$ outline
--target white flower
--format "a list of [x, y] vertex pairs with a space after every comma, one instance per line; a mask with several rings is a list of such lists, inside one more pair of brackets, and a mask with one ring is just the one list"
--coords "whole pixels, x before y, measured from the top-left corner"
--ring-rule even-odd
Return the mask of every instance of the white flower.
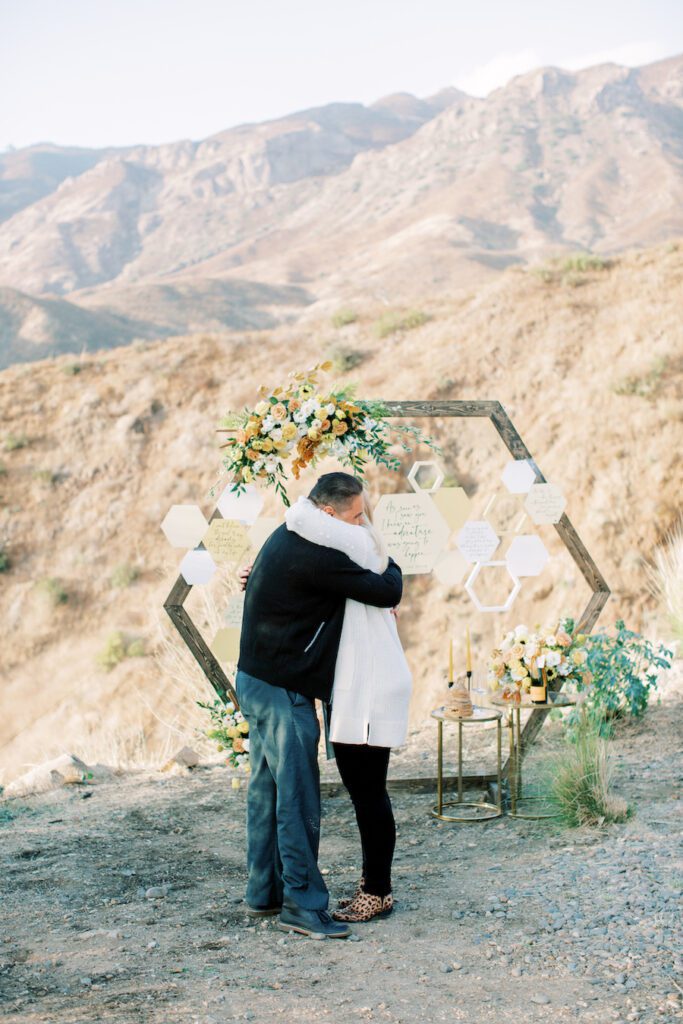
[[268, 473], [272, 474], [277, 472], [279, 465], [279, 461], [277, 457], [273, 456], [269, 456], [265, 461], [265, 467]]
[[245, 751], [249, 751], [250, 743], [249, 739], [245, 737], [243, 740], [243, 744]]
[[265, 464], [265, 460], [262, 458], [258, 458], [253, 464], [253, 470], [256, 474], [262, 469]]
[[371, 432], [377, 425], [377, 421], [371, 418], [366, 416], [361, 422], [360, 426], [367, 432]]
[[311, 397], [302, 403], [301, 411], [305, 419], [312, 414], [318, 407], [318, 402]]
[[233, 703], [229, 701], [226, 705], [226, 711], [231, 714], [235, 711], [235, 707]]
[[326, 413], [331, 416], [335, 413], [336, 407], [334, 403], [329, 403], [325, 408]]
[[317, 418], [312, 421], [311, 426], [312, 428], [316, 429], [320, 429], [322, 425], [322, 421]]
[[293, 419], [295, 423], [302, 424], [306, 419], [306, 415], [302, 409], [296, 411], [293, 415]]
[[291, 452], [295, 446], [295, 442], [293, 440], [288, 442], [287, 443], [286, 450], [287, 452]]
[[553, 667], [559, 665], [560, 661], [562, 660], [560, 652], [556, 651], [548, 651], [545, 659], [545, 663], [546, 667]]
[[303, 437], [307, 435], [308, 429], [307, 425], [305, 423], [301, 423], [297, 428], [298, 436]]
[[243, 721], [244, 721], [244, 715], [240, 712], [242, 711], [236, 711], [234, 717], [235, 723], [239, 723]]
[[560, 663], [558, 667], [558, 673], [563, 676], [566, 676], [570, 674], [572, 670], [572, 667], [566, 659], [563, 659]]
[[549, 634], [543, 639], [546, 646], [552, 647], [557, 646], [557, 637], [553, 634]]
[[273, 441], [282, 441], [282, 428], [279, 426], [275, 426], [270, 432], [270, 436]]
[[267, 415], [263, 420], [261, 431], [262, 435], [270, 432], [276, 424], [274, 419], [271, 415]]
[[517, 640], [522, 640], [526, 641], [529, 637], [529, 633], [528, 629], [526, 625], [520, 624], [514, 630], [514, 635]]

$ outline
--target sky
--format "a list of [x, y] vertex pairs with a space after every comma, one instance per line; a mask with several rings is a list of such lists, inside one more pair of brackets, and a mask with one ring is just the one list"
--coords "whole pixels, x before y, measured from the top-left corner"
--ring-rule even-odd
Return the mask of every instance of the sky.
[[679, 0], [574, 0], [567, 4], [543, 0], [317, 0], [0, 0], [0, 150], [42, 142], [93, 147], [199, 139], [237, 124], [269, 119], [310, 107], [338, 101], [369, 103], [392, 92], [407, 91], [424, 97], [451, 85], [482, 97], [515, 76], [545, 64], [577, 69], [608, 61], [635, 66], [683, 53], [683, 2]]

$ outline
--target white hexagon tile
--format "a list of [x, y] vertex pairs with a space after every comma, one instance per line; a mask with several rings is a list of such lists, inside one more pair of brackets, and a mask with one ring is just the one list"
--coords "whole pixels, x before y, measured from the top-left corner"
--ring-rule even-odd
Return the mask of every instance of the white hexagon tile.
[[182, 505], [178, 504], [171, 507], [161, 524], [161, 528], [172, 546], [180, 548], [194, 548], [201, 542], [209, 526], [208, 522], [197, 505]]

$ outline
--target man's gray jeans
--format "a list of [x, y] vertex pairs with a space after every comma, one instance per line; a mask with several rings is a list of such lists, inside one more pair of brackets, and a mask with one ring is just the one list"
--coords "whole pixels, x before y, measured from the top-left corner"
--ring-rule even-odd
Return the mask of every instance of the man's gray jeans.
[[320, 829], [320, 794], [318, 761], [317, 756], [320, 730], [313, 699], [270, 684], [239, 670], [236, 677], [236, 688], [241, 710], [249, 723], [249, 750], [251, 770], [247, 800], [247, 863], [248, 867], [247, 902], [252, 907], [279, 905], [283, 899], [306, 909], [327, 909], [329, 900], [327, 888], [318, 868]]

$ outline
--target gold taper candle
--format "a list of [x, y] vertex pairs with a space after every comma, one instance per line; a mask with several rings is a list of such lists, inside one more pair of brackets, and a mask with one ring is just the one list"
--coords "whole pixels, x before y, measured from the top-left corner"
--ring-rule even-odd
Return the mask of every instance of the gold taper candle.
[[466, 671], [471, 674], [472, 668], [471, 648], [470, 639], [470, 631], [468, 626], [466, 630]]

